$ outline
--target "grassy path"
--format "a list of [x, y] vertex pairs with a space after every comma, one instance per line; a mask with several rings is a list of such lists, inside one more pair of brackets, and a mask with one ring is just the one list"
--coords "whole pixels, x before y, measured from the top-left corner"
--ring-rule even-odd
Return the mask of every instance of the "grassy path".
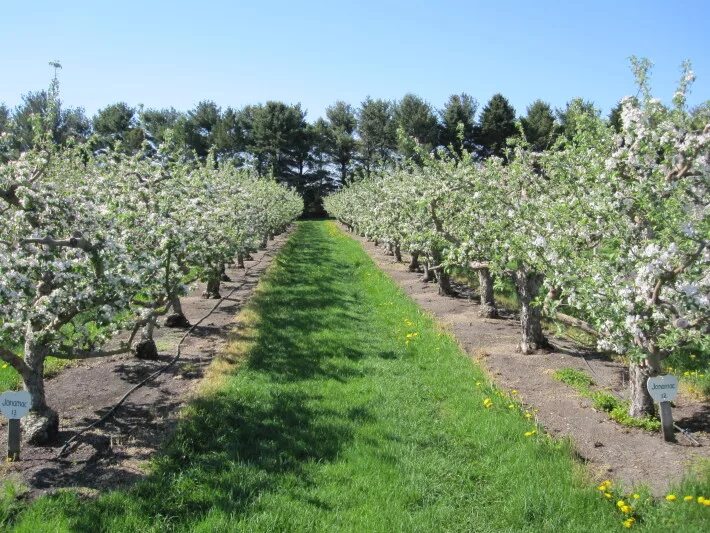
[[[497, 393], [449, 336], [442, 332], [376, 268], [357, 243], [340, 232], [332, 222], [304, 222], [284, 248], [248, 310], [242, 316], [243, 324], [230, 351], [216, 363], [198, 398], [188, 408], [176, 434], [152, 467], [148, 478], [130, 490], [113, 492], [87, 502], [71, 492], [44, 498], [19, 511], [3, 506], [6, 521], [20, 531], [365, 531], [605, 531], [622, 529], [623, 514], [580, 475], [566, 446], [536, 433], [533, 423], [513, 400]], [[701, 530], [708, 509], [696, 504], [679, 513], [669, 503], [649, 508], [644, 517], [669, 531], [683, 523], [683, 531]]]

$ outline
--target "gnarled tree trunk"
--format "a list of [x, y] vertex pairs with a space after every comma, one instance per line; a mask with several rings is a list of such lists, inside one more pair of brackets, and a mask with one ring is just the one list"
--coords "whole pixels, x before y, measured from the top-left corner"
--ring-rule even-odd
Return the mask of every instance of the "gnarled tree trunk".
[[145, 325], [141, 330], [141, 334], [140, 339], [136, 345], [134, 351], [135, 356], [140, 359], [154, 360], [158, 360], [158, 352], [157, 347], [153, 338], [153, 333], [155, 325], [155, 316], [151, 315]]
[[532, 303], [542, 285], [544, 278], [541, 274], [520, 269], [514, 275], [517, 292], [521, 306], [520, 316], [522, 337], [519, 347], [521, 352], [525, 354], [532, 353], [539, 349], [550, 346], [542, 331], [542, 310], [540, 306], [534, 306]]
[[202, 293], [202, 298], [207, 299], [217, 299], [221, 298], [220, 291], [220, 273], [217, 271], [212, 274], [208, 280], [206, 290]]
[[411, 254], [411, 258], [410, 262], [408, 266], [408, 270], [411, 272], [415, 272], [419, 270], [420, 266], [419, 261], [419, 253], [417, 252], [412, 252]]
[[629, 368], [630, 394], [630, 405], [629, 412], [630, 416], [638, 418], [649, 416], [653, 416], [655, 412], [654, 402], [647, 389], [647, 382], [650, 377], [660, 374], [661, 370], [660, 365], [660, 358], [652, 348], [645, 362], [641, 363], [635, 362], [631, 362]]
[[[455, 296], [455, 292], [452, 287], [450, 277], [441, 267], [435, 270], [434, 272], [438, 285], [438, 291], [439, 295], [448, 296]], [[436, 266], [440, 266], [443, 259], [442, 255], [438, 250], [434, 250], [431, 257], [436, 264]]]
[[178, 296], [173, 296], [170, 305], [172, 309], [172, 313], [166, 317], [165, 324], [166, 327], [175, 328], [179, 328], [190, 327], [191, 324], [185, 316], [182, 309], [180, 299]]
[[479, 281], [480, 301], [480, 316], [488, 318], [495, 318], [498, 316], [495, 303], [493, 282], [493, 278], [488, 268], [482, 268], [477, 271]]
[[228, 282], [232, 281], [230, 277], [226, 274], [226, 266], [224, 265], [222, 265], [221, 269], [220, 280], [223, 281]]
[[424, 272], [421, 280], [426, 283], [434, 281], [436, 278], [434, 271], [430, 268], [431, 264], [429, 260], [424, 262], [423, 268]]
[[402, 262], [401, 248], [399, 244], [400, 243], [394, 244], [393, 251], [396, 262]]
[[244, 253], [242, 252], [238, 252], [237, 255], [237, 268], [240, 269], [245, 269], [244, 258]]
[[22, 374], [24, 389], [31, 394], [31, 408], [29, 414], [21, 420], [21, 424], [25, 438], [31, 445], [48, 445], [57, 441], [59, 421], [57, 413], [47, 405], [46, 400], [43, 377], [45, 359], [48, 354], [48, 349], [44, 346], [38, 344], [33, 340], [35, 335], [29, 334], [24, 346], [25, 351], [24, 360], [27, 366], [26, 371]]

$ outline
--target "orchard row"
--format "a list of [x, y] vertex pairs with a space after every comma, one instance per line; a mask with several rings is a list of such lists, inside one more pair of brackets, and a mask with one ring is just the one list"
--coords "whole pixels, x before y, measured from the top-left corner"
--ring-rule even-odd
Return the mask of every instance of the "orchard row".
[[[92, 358], [132, 351], [142, 357], [158, 356], [151, 334], [159, 316], [169, 313], [168, 324], [189, 326], [182, 312], [179, 299], [196, 280], [207, 282], [206, 297], [219, 298], [219, 285], [226, 264], [244, 259], [303, 212], [303, 200], [294, 191], [267, 179], [208, 157], [205, 162], [195, 162], [167, 139], [157, 152], [128, 155], [108, 149], [93, 153], [85, 144], [60, 148], [47, 135], [32, 149], [0, 167], [0, 357], [20, 374], [25, 388], [32, 394], [32, 410], [23, 423], [30, 442], [41, 443], [54, 439], [58, 428], [57, 415], [46, 403], [43, 376], [46, 356], [71, 359]], [[119, 331], [130, 331], [107, 345]]]
[[411, 253], [413, 271], [422, 261], [427, 276], [438, 281], [441, 293], [450, 293], [449, 273], [453, 270], [478, 272], [482, 312], [488, 316], [495, 315], [494, 284], [507, 279], [515, 285], [521, 308], [521, 351], [527, 354], [548, 344], [541, 326], [542, 313], [574, 315], [580, 325], [597, 333], [601, 349], [630, 356], [631, 416], [652, 415], [654, 406], [645, 386], [647, 378], [662, 371], [662, 360], [678, 350], [710, 350], [710, 125], [707, 117], [688, 113], [685, 96], [694, 76], [687, 67], [669, 108], [652, 97], [647, 83], [648, 64], [639, 60], [635, 64], [640, 96], [623, 99], [619, 132], [592, 114], [570, 110], [574, 130], [570, 138], [561, 138], [551, 149], [539, 151], [523, 140], [512, 144], [504, 158], [492, 157], [482, 161], [457, 149], [425, 151], [412, 140], [415, 157], [399, 168], [349, 186], [325, 199], [326, 210], [356, 232], [389, 245], [398, 259], [403, 251]]

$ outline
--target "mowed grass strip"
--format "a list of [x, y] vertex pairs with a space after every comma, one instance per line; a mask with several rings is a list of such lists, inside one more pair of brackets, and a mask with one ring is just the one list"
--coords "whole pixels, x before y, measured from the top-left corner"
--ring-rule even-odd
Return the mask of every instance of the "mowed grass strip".
[[[359, 244], [342, 233], [333, 222], [302, 222], [261, 283], [252, 302], [244, 312], [231, 349], [215, 362], [196, 399], [187, 408], [174, 436], [151, 466], [149, 476], [129, 490], [114, 491], [90, 500], [69, 492], [41, 498], [26, 508], [6, 508], [6, 528], [21, 531], [422, 531], [604, 531], [622, 529], [623, 515], [584, 477], [565, 443], [541, 435], [514, 400], [497, 392], [449, 335], [443, 332], [372, 263]], [[653, 524], [701, 531], [705, 509], [696, 504], [679, 513], [668, 506], [654, 506]]]

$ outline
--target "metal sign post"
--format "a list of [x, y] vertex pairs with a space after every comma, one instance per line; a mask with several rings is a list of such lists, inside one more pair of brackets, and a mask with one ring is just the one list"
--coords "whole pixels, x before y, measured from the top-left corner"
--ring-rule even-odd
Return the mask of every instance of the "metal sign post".
[[676, 377], [671, 375], [651, 377], [647, 382], [647, 389], [653, 400], [659, 404], [662, 429], [662, 433], [665, 441], [670, 442], [675, 442], [674, 426], [672, 414], [671, 401], [676, 398], [678, 389], [678, 382]]
[[23, 391], [18, 392], [14, 391], [8, 391], [0, 395], [0, 411], [5, 417], [9, 419], [8, 432], [7, 461], [16, 461], [20, 459], [20, 452], [21, 432], [20, 419], [28, 414], [31, 406], [31, 396], [29, 392]]

